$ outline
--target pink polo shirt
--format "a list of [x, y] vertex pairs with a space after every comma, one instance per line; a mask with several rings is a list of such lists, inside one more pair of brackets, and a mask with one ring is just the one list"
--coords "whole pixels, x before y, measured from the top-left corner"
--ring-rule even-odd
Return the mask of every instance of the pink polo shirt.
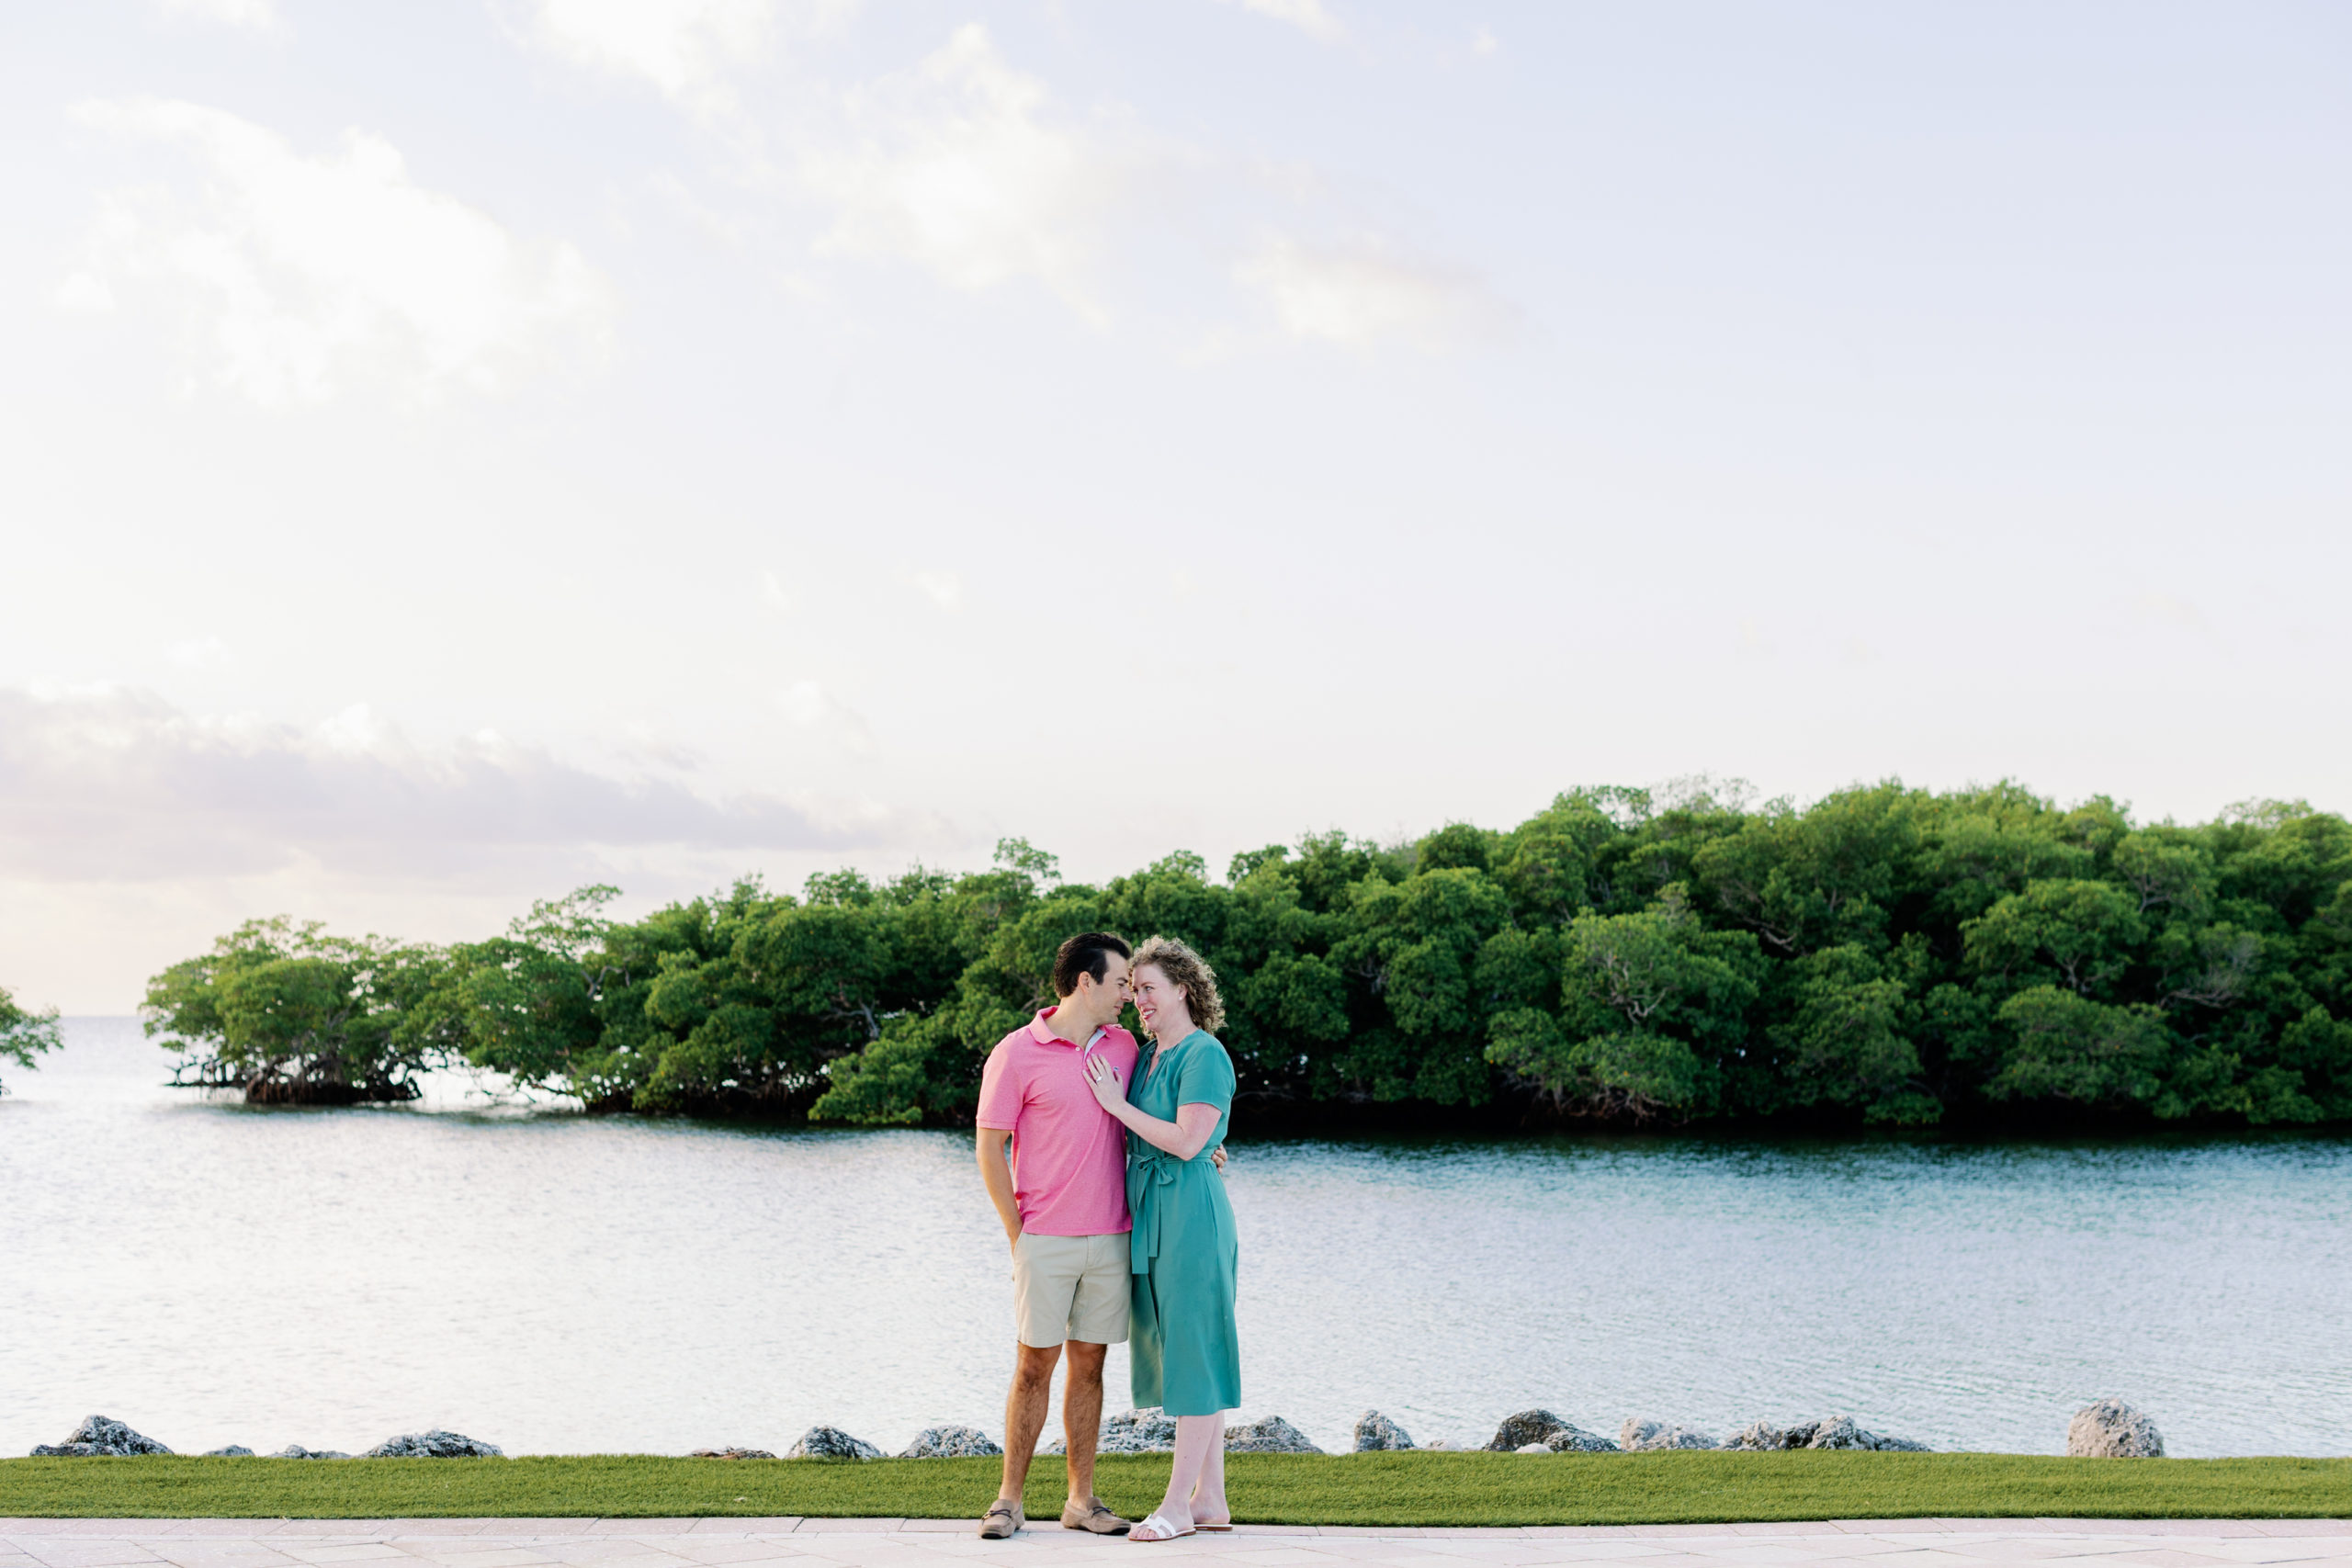
[[1117, 1026], [1098, 1031], [1083, 1047], [1056, 1036], [1046, 1021], [1056, 1010], [1047, 1008], [994, 1046], [984, 1068], [976, 1120], [978, 1127], [1012, 1132], [1011, 1167], [1023, 1229], [1050, 1235], [1089, 1235], [1127, 1233], [1132, 1227], [1125, 1202], [1125, 1129], [1097, 1102], [1084, 1074], [1089, 1057], [1105, 1057], [1129, 1085], [1139, 1053], [1135, 1037]]

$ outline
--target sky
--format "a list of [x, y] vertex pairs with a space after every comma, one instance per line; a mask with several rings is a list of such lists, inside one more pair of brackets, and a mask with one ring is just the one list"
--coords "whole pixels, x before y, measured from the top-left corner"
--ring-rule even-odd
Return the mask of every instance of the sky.
[[1388, 5], [1368, 0], [100, 0], [0, 11], [0, 981], [28, 1005], [129, 1012], [148, 976], [249, 918], [280, 912], [421, 941], [472, 938], [582, 883], [617, 883], [631, 914], [757, 873], [783, 891], [825, 867], [975, 869], [1016, 834], [1095, 881], [1187, 849], [1209, 859], [1332, 828], [1387, 840], [1461, 819], [1508, 828], [1574, 785], [1715, 776], [1799, 801], [1886, 776], [1940, 789], [2012, 778], [2064, 803], [2104, 793], [2145, 819], [2202, 820], [2251, 798], [2352, 810], [2351, 661], [2352, 10], [2313, 3]]

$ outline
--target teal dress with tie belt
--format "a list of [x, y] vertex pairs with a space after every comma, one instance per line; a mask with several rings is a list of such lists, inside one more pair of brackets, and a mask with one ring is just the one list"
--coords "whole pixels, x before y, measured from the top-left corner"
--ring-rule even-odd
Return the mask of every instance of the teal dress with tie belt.
[[1128, 1133], [1127, 1195], [1131, 1217], [1131, 1389], [1137, 1407], [1158, 1406], [1170, 1416], [1206, 1416], [1237, 1408], [1241, 1404], [1236, 1314], [1237, 1231], [1224, 1183], [1210, 1156], [1227, 1134], [1237, 1078], [1229, 1055], [1216, 1037], [1197, 1029], [1182, 1040], [1159, 1049], [1137, 1074], [1131, 1102], [1147, 1115], [1173, 1123], [1182, 1104], [1215, 1106], [1219, 1119], [1210, 1138], [1191, 1160], [1181, 1160]]

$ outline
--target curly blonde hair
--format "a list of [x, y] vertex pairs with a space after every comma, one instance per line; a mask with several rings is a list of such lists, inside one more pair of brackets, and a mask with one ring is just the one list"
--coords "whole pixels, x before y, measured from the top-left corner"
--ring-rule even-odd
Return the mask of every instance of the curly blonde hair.
[[1168, 980], [1182, 989], [1188, 1011], [1196, 1027], [1214, 1032], [1225, 1023], [1225, 1011], [1212, 966], [1194, 950], [1181, 940], [1156, 935], [1144, 942], [1134, 953], [1130, 972], [1139, 972], [1146, 964], [1159, 968]]

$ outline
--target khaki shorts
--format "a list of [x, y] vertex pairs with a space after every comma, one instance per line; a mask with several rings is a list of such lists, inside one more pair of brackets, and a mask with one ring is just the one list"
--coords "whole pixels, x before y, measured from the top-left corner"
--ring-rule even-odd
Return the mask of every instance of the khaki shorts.
[[1126, 1233], [1081, 1236], [1052, 1235], [1023, 1231], [1012, 1248], [1017, 1337], [1022, 1344], [1039, 1348], [1057, 1347], [1067, 1339], [1097, 1344], [1119, 1343], [1127, 1340], [1130, 1305], [1130, 1238]]

